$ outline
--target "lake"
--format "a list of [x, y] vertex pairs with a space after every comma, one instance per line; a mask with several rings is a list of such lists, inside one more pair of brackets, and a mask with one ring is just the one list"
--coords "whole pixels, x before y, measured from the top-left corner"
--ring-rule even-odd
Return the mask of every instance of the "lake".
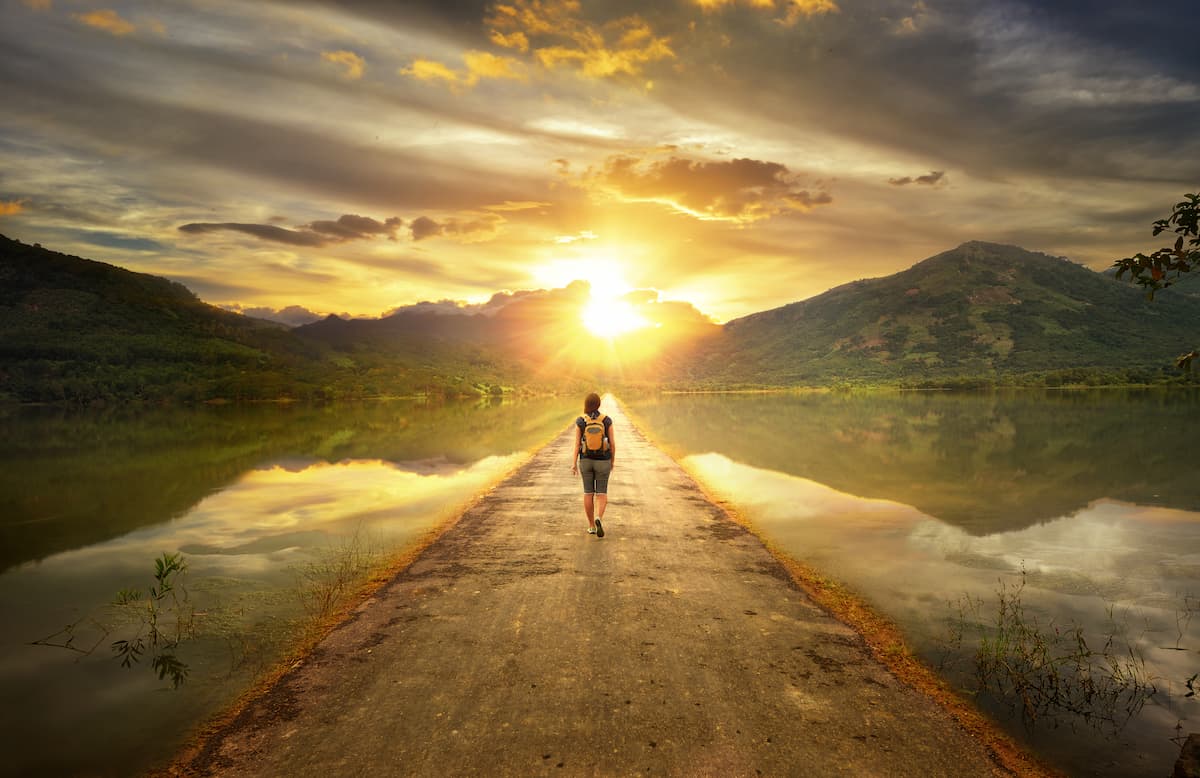
[[[85, 413], [33, 408], [0, 411], [0, 624], [0, 731], [6, 744], [0, 775], [129, 775], [169, 760], [193, 728], [229, 704], [376, 568], [424, 537], [564, 428], [577, 412], [577, 398], [505, 402], [429, 404], [401, 401], [317, 408], [267, 406]], [[165, 553], [181, 553], [188, 570], [155, 581], [155, 561]], [[138, 660], [124, 668], [112, 643], [144, 641]], [[139, 599], [120, 606], [113, 604], [122, 590], [136, 590]], [[163, 648], [182, 634], [178, 647]]]
[[[1173, 737], [1200, 730], [1200, 707], [1186, 685], [1200, 669], [1200, 472], [1195, 452], [1200, 433], [1200, 394], [1186, 392], [1110, 391], [991, 394], [912, 393], [880, 395], [670, 395], [634, 399], [628, 407], [649, 433], [713, 493], [730, 504], [772, 545], [856, 592], [902, 629], [914, 651], [1036, 752], [1072, 775], [1133, 776], [1168, 775], [1180, 749]], [[1005, 676], [1005, 662], [1019, 672]]]
[[[778, 548], [853, 589], [901, 627], [916, 653], [1039, 753], [1073, 775], [1167, 775], [1179, 749], [1172, 738], [1200, 727], [1200, 703], [1188, 696], [1187, 682], [1200, 668], [1200, 473], [1195, 463], [1200, 396], [1179, 391], [985, 394], [807, 395], [702, 395], [629, 398], [626, 406], [653, 437]], [[562, 429], [578, 412], [576, 397], [496, 404], [391, 402], [325, 407], [231, 407], [74, 413], [37, 408], [0, 411], [0, 620], [0, 729], [7, 745], [0, 775], [126, 775], [167, 761], [194, 727], [228, 705], [319, 621], [344, 578], [354, 580], [421, 539]], [[1089, 689], [1072, 687], [1029, 712], [1013, 702], [1014, 681], [993, 675], [987, 688], [979, 683], [978, 645], [1003, 633], [1028, 665], [1077, 651], [1076, 629], [1090, 647]], [[162, 650], [149, 646], [131, 667], [123, 667], [110, 644], [147, 635], [156, 560], [180, 551], [189, 568], [152, 611], [163, 634], [187, 633], [168, 655], [187, 669], [177, 689]], [[1153, 683], [1153, 690], [1115, 682], [1102, 663]], [[112, 604], [123, 589], [137, 589], [140, 599], [124, 606]], [[1001, 590], [1009, 621], [997, 623]]]

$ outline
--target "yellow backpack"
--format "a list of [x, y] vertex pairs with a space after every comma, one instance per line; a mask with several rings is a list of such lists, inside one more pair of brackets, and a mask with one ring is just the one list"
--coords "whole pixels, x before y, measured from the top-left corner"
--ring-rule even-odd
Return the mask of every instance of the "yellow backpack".
[[581, 453], [585, 458], [594, 459], [605, 458], [609, 449], [609, 442], [605, 428], [606, 415], [601, 414], [595, 419], [585, 416], [584, 420], [585, 424], [581, 436]]

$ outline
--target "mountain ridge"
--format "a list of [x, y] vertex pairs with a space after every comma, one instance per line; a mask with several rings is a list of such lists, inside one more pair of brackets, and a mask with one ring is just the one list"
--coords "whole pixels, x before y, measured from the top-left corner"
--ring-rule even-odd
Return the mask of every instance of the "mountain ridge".
[[293, 329], [208, 305], [179, 283], [0, 237], [0, 396], [23, 401], [86, 401], [104, 397], [195, 401], [209, 399], [320, 399], [401, 394], [492, 394], [531, 382], [548, 389], [560, 383], [659, 385], [671, 388], [777, 387], [851, 382], [941, 385], [969, 375], [994, 381], [1041, 371], [1063, 373], [1062, 381], [1075, 382], [1071, 371], [1104, 371], [1103, 382], [1153, 382], [1171, 378], [1170, 359], [1200, 341], [1200, 297], [1162, 293], [1151, 303], [1133, 286], [1058, 257], [1003, 244], [972, 240], [888, 276], [851, 281], [812, 297], [715, 325], [689, 304], [648, 300], [656, 325], [615, 339], [604, 349], [595, 348], [596, 337], [570, 324], [587, 302], [588, 285], [580, 281], [559, 289], [497, 294], [486, 306], [471, 306], [458, 313], [443, 306], [408, 306], [380, 319], [344, 319], [334, 315]]

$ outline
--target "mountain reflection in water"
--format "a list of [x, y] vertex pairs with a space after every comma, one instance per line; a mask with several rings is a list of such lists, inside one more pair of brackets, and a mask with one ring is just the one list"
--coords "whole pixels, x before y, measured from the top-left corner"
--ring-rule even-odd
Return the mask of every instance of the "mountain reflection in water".
[[651, 434], [710, 489], [731, 504], [775, 547], [860, 593], [905, 632], [917, 653], [933, 665], [945, 661], [945, 676], [955, 686], [971, 688], [975, 645], [964, 644], [948, 657], [947, 638], [963, 620], [962, 602], [978, 603], [968, 632], [994, 621], [998, 588], [1020, 586], [1027, 617], [1041, 630], [1066, 632], [1078, 624], [1099, 649], [1109, 635], [1141, 656], [1158, 692], [1130, 721], [1086, 721], [1065, 711], [1031, 723], [1003, 701], [980, 694], [976, 701], [1044, 756], [1071, 774], [1118, 776], [1168, 773], [1179, 748], [1170, 740], [1182, 719], [1184, 731], [1200, 731], [1200, 703], [1185, 697], [1185, 681], [1200, 669], [1200, 618], [1192, 619], [1200, 592], [1200, 486], [1192, 453], [1200, 426], [1200, 396], [1184, 392], [1111, 392], [1070, 394], [730, 395], [663, 396], [637, 399], [630, 408]]

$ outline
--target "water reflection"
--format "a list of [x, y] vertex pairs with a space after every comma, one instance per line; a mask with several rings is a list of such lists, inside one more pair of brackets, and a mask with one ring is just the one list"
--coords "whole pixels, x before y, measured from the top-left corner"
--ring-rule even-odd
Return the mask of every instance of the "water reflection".
[[919, 394], [859, 397], [744, 395], [669, 396], [638, 401], [632, 406], [668, 447], [680, 454], [718, 452], [742, 464], [803, 477], [849, 494], [904, 503], [974, 534], [1005, 531], [1070, 514], [1100, 498], [1200, 511], [1200, 482], [1187, 465], [1194, 446], [1196, 394], [1119, 392], [1046, 395], [1032, 393], [980, 395]]
[[[1011, 586], [1025, 573], [1024, 605], [1042, 627], [1066, 630], [1077, 623], [1099, 642], [1116, 627], [1145, 661], [1161, 692], [1121, 731], [1083, 726], [1069, 715], [1042, 721], [1031, 730], [999, 700], [980, 698], [981, 705], [1010, 723], [1016, 733], [1073, 774], [1122, 775], [1166, 774], [1179, 749], [1169, 740], [1181, 718], [1185, 731], [1200, 730], [1200, 708], [1184, 695], [1184, 681], [1199, 669], [1200, 619], [1190, 619], [1200, 585], [1200, 487], [1187, 452], [1200, 426], [1195, 396], [1109, 394], [1076, 396], [902, 396], [856, 398], [756, 396], [670, 397], [633, 403], [632, 409], [691, 472], [743, 512], [777, 547], [858, 590], [904, 629], [918, 650], [931, 663], [945, 658], [945, 638], [958, 615], [954, 604], [968, 598], [994, 610], [999, 580]], [[970, 661], [957, 661], [947, 670], [950, 681], [967, 685]], [[957, 660], [971, 660], [971, 648], [966, 646]]]
[[[0, 615], [7, 630], [0, 652], [0, 729], [21, 748], [10, 749], [0, 774], [131, 774], [171, 754], [190, 727], [238, 693], [255, 671], [272, 662], [303, 615], [305, 574], [350, 545], [373, 556], [408, 545], [520, 462], [525, 453], [568, 425], [575, 403], [542, 400], [494, 406], [391, 403], [341, 408], [224, 408], [91, 418], [41, 411], [0, 418], [4, 436], [13, 443], [0, 470], [0, 499], [4, 502]], [[107, 645], [130, 629], [126, 616], [110, 604], [120, 589], [153, 583], [154, 560], [166, 551], [182, 551], [188, 565], [184, 585], [195, 615], [195, 634], [172, 650], [189, 671], [187, 682], [176, 693], [153, 672], [122, 670]], [[27, 644], [77, 622], [80, 645], [104, 641], [91, 656]]]

